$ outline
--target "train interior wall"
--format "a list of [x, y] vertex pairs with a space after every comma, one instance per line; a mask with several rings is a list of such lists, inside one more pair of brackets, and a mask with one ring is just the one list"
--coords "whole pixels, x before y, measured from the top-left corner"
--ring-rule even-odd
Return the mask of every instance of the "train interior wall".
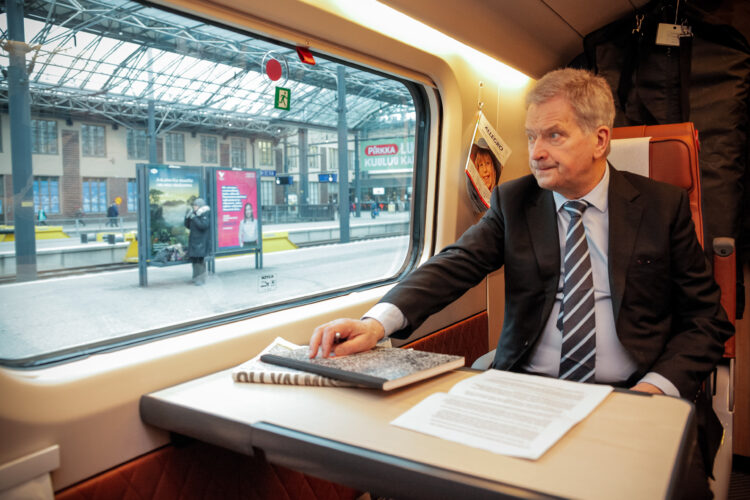
[[[533, 78], [576, 55], [568, 30], [553, 19], [547, 38], [566, 40], [558, 46], [542, 39], [529, 39], [524, 30], [534, 30], [534, 17], [516, 12], [508, 18], [495, 13], [481, 22], [488, 30], [473, 30], [465, 23], [450, 29], [456, 14], [448, 2], [437, 10], [428, 0], [413, 2], [394, 0], [385, 3], [409, 13], [498, 59], [446, 45], [442, 38], [399, 37], [394, 19], [371, 19], [350, 2], [278, 0], [271, 2], [160, 0], [165, 6], [337, 57], [418, 82], [426, 88], [431, 114], [426, 235], [421, 260], [453, 241], [477, 219], [466, 194], [463, 168], [478, 110], [482, 110], [514, 152], [502, 173], [501, 183], [528, 173], [524, 119], [523, 96]], [[40, 370], [26, 371], [0, 370], [0, 394], [4, 395], [0, 415], [4, 446], [0, 447], [0, 466], [52, 446], [59, 446], [59, 466], [50, 470], [53, 490], [59, 491], [170, 445], [169, 434], [142, 424], [137, 408], [140, 395], [236, 365], [254, 356], [278, 335], [303, 345], [316, 325], [335, 317], [359, 317], [389, 289], [385, 286], [191, 333]], [[499, 332], [503, 314], [503, 274], [500, 270], [439, 314], [432, 317], [413, 335], [412, 340], [485, 313], [481, 330]], [[745, 318], [737, 325], [745, 340], [738, 342], [738, 350], [750, 360], [750, 326]], [[735, 429], [750, 429], [750, 406], [737, 407]], [[750, 435], [735, 437], [736, 452], [750, 456]], [[486, 2], [474, 0], [461, 7], [479, 13]], [[750, 379], [746, 362], [737, 376], [746, 382]], [[496, 62], [503, 61], [524, 69], [526, 76]], [[498, 333], [488, 334], [487, 346], [495, 346]], [[576, 2], [552, 2], [573, 8]], [[745, 267], [745, 284], [750, 277], [750, 270]]]

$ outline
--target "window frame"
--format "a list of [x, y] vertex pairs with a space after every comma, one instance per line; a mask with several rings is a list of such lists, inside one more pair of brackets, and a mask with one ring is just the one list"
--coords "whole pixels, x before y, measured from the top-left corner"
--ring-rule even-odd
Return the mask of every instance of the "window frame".
[[[33, 176], [33, 193], [34, 213], [37, 214], [40, 207], [44, 207], [46, 214], [60, 214], [60, 176], [54, 176], [42, 175], [40, 176]], [[56, 186], [54, 192], [52, 190], [52, 185]], [[55, 204], [52, 200], [57, 200]]]
[[164, 136], [164, 149], [165, 161], [170, 162], [185, 162], [185, 134], [180, 132], [167, 132]]
[[[128, 128], [126, 132], [126, 154], [128, 160], [147, 160], [149, 152], [148, 135], [145, 129]], [[143, 153], [140, 155], [139, 147], [141, 136], [143, 139]], [[132, 153], [131, 150], [131, 143], [132, 145]]]
[[[84, 214], [101, 214], [106, 212], [108, 204], [107, 187], [107, 179], [98, 177], [86, 177], [81, 179], [81, 208]], [[91, 189], [92, 183], [96, 183], [97, 199], [98, 201], [97, 208], [103, 208], [100, 210], [93, 210], [91, 203]], [[88, 208], [85, 199], [87, 184], [89, 188], [89, 199]], [[104, 195], [102, 198], [102, 187], [103, 186]]]
[[[243, 137], [230, 137], [230, 168], [247, 168], [247, 140]], [[241, 147], [238, 146], [241, 140]], [[236, 152], [238, 156], [235, 156]]]
[[[427, 187], [429, 175], [429, 153], [430, 129], [433, 118], [427, 88], [423, 82], [413, 81], [352, 61], [346, 61], [331, 54], [312, 53], [333, 62], [362, 71], [366, 71], [403, 84], [411, 95], [415, 112], [414, 137], [415, 145], [412, 183], [410, 228], [407, 251], [400, 270], [388, 277], [374, 281], [358, 283], [348, 287], [320, 292], [306, 296], [255, 307], [228, 315], [224, 314], [180, 324], [175, 324], [122, 337], [93, 342], [89, 344], [44, 353], [40, 355], [18, 360], [0, 359], [0, 366], [25, 369], [31, 369], [69, 363], [96, 354], [140, 345], [162, 339], [175, 337], [286, 310], [295, 307], [300, 307], [357, 293], [365, 292], [400, 281], [418, 264], [423, 255], [423, 246], [426, 241]], [[214, 20], [159, 6], [162, 10], [210, 24], [219, 28], [262, 39], [294, 50], [293, 45], [244, 29], [236, 28]], [[149, 137], [144, 129], [127, 128], [128, 134], [143, 132], [145, 147], [145, 157], [131, 157], [126, 135], [126, 147], [128, 159], [133, 160], [149, 159]], [[235, 140], [241, 140], [244, 163], [240, 168], [247, 168], [247, 137], [230, 137], [230, 164], [234, 160], [233, 155]], [[299, 173], [299, 155], [294, 158], [297, 168], [283, 173]], [[355, 153], [350, 151], [350, 163]], [[108, 198], [105, 194], [105, 212]], [[299, 147], [289, 145], [299, 152]]]
[[[216, 135], [200, 134], [201, 163], [208, 164], [219, 164], [219, 139]], [[213, 147], [211, 147], [206, 144], [208, 140], [213, 140]]]
[[274, 166], [274, 148], [273, 141], [264, 139], [260, 139], [256, 142], [258, 151], [258, 166]]
[[[55, 155], [59, 155], [58, 134], [58, 128], [57, 120], [40, 118], [31, 119], [31, 154]], [[41, 130], [39, 126], [41, 123], [52, 124], [54, 129], [53, 133], [51, 134], [46, 124]], [[49, 136], [54, 134], [54, 138]]]
[[[81, 155], [83, 157], [106, 157], [106, 126], [102, 125], [82, 123], [80, 131]], [[93, 137], [85, 137], [84, 131], [91, 129], [101, 129], [101, 152], [97, 151], [99, 150], [98, 146], [99, 138], [95, 136]], [[93, 141], [94, 151], [95, 152], [87, 151]]]
[[127, 201], [126, 203], [128, 213], [137, 213], [138, 204], [137, 189], [137, 182], [135, 178], [127, 178]]

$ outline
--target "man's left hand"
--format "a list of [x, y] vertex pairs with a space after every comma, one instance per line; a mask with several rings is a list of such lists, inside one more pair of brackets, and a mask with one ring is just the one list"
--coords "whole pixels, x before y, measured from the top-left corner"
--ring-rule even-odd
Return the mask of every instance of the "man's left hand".
[[644, 382], [640, 382], [633, 387], [632, 386], [630, 390], [647, 393], [654, 394], [664, 394], [664, 392], [657, 387], [651, 384]]

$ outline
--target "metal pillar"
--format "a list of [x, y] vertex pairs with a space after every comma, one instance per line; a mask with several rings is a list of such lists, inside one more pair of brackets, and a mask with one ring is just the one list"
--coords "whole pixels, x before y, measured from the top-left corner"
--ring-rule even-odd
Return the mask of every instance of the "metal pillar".
[[[283, 141], [283, 172], [285, 175], [289, 175], [289, 167], [287, 142], [287, 138], [288, 137], [284, 136]], [[286, 206], [288, 211], [288, 197], [289, 185], [285, 184], [283, 187], [283, 202], [282, 204]], [[274, 221], [276, 224], [278, 221], [278, 210], [275, 210], [275, 215], [276, 219]]]
[[155, 119], [155, 105], [153, 99], [149, 99], [148, 104], [147, 134], [149, 142], [149, 163], [153, 164], [157, 164], [157, 146], [156, 142]]
[[354, 178], [355, 186], [354, 190], [355, 200], [355, 217], [361, 217], [361, 208], [360, 204], [361, 200], [361, 190], [360, 167], [360, 158], [359, 151], [360, 133], [358, 130], [355, 134], [355, 153]]
[[148, 172], [146, 167], [139, 163], [136, 167], [136, 178], [138, 197], [138, 217], [137, 236], [138, 254], [139, 284], [142, 288], [148, 286], [148, 259], [151, 257], [148, 255], [150, 226], [150, 206], [148, 188]]
[[350, 241], [350, 225], [349, 214], [350, 210], [349, 195], [348, 168], [348, 138], [346, 108], [346, 83], [345, 66], [339, 65], [337, 69], [338, 113], [338, 168], [339, 202], [340, 240], [341, 243], [346, 243]]
[[28, 281], [37, 279], [33, 191], [29, 78], [27, 72], [25, 55], [30, 50], [25, 42], [23, 4], [22, 0], [8, 0], [7, 7], [8, 39], [7, 46], [9, 53], [8, 82], [10, 126], [12, 172], [13, 180], [13, 201], [16, 265], [16, 281]]
[[148, 49], [149, 59], [149, 91], [147, 125], [147, 134], [149, 142], [149, 163], [153, 164], [157, 164], [157, 149], [156, 138], [155, 115], [155, 105], [153, 97], [154, 89], [154, 74], [152, 70], [153, 64], [153, 54], [150, 48]]
[[307, 208], [302, 208], [307, 206], [309, 198], [308, 159], [308, 130], [301, 128], [298, 131], [298, 148], [299, 174], [300, 180], [298, 189], [300, 212], [300, 217], [307, 213]]

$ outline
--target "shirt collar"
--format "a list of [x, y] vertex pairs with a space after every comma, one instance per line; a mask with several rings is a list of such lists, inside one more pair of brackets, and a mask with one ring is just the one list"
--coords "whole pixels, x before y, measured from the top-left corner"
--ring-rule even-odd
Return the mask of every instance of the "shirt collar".
[[[579, 199], [586, 201], [589, 205], [594, 207], [603, 213], [606, 212], [608, 204], [608, 189], [610, 177], [609, 166], [607, 165], [603, 176], [599, 183], [588, 193]], [[553, 192], [556, 209], [559, 212], [563, 204], [570, 200], [557, 192]]]

